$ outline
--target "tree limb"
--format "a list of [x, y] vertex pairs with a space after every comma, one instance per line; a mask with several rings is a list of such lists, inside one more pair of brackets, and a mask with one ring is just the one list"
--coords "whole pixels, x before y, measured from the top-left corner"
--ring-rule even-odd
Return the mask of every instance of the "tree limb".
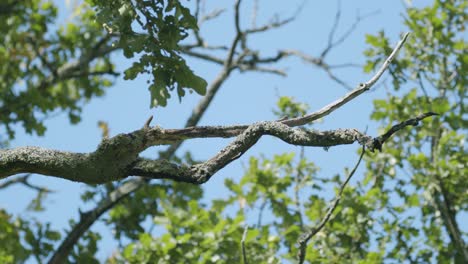
[[[58, 177], [74, 181], [96, 184], [122, 179], [131, 175], [138, 175], [155, 179], [170, 179], [198, 184], [206, 182], [211, 176], [231, 162], [241, 156], [249, 149], [264, 135], [268, 135], [276, 137], [287, 143], [300, 146], [327, 147], [357, 142], [373, 151], [374, 149], [381, 150], [382, 144], [395, 132], [409, 125], [414, 125], [421, 120], [435, 113], [426, 113], [393, 126], [388, 132], [376, 138], [372, 138], [354, 129], [341, 129], [326, 131], [309, 130], [302, 128], [296, 128], [286, 125], [285, 122], [270, 121], [255, 123], [244, 129], [237, 126], [215, 126], [193, 127], [182, 129], [163, 129], [159, 127], [145, 128], [126, 134], [120, 134], [112, 138], [103, 140], [95, 152], [87, 153], [75, 153], [32, 147], [23, 147], [12, 149], [0, 150], [0, 177], [4, 178], [19, 173], [36, 173]], [[139, 153], [152, 146], [169, 144], [195, 138], [227, 138], [235, 136], [237, 138], [208, 161], [188, 167], [176, 165], [163, 159], [157, 160], [151, 160], [138, 157]]]

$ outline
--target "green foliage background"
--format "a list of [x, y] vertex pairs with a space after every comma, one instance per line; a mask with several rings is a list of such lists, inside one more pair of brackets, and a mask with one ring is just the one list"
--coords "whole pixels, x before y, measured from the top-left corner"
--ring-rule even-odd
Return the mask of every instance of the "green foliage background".
[[[466, 77], [468, 57], [465, 34], [467, 2], [460, 0], [440, 1], [421, 9], [409, 8], [403, 20], [411, 36], [398, 58], [390, 67], [391, 84], [386, 100], [376, 100], [371, 118], [388, 126], [412, 117], [417, 113], [432, 111], [440, 114], [439, 118], [424, 121], [422, 125], [402, 131], [385, 143], [383, 153], [366, 153], [366, 175], [363, 181], [347, 187], [340, 203], [331, 220], [308, 244], [306, 260], [313, 263], [464, 263], [467, 234], [461, 230], [460, 214], [468, 210], [468, 159], [465, 145], [467, 125], [466, 114]], [[0, 4], [0, 44], [0, 61], [5, 62], [0, 64], [0, 124], [5, 127], [10, 139], [14, 138], [13, 124], [20, 123], [28, 132], [45, 133], [41, 118], [58, 111], [67, 111], [72, 123], [78, 122], [84, 102], [101, 95], [112, 85], [113, 65], [108, 53], [121, 48], [128, 59], [134, 59], [133, 65], [124, 72], [125, 79], [134, 79], [141, 74], [149, 74], [148, 87], [151, 93], [151, 106], [165, 106], [173, 89], [181, 99], [187, 88], [204, 95], [207, 82], [193, 73], [179, 54], [179, 42], [186, 38], [190, 30], [197, 30], [196, 21], [181, 1], [156, 1], [150, 9], [140, 1], [89, 1], [65, 27], [55, 28], [52, 24], [57, 15], [57, 8], [49, 2], [34, 0], [20, 1], [7, 0]], [[250, 223], [245, 240], [247, 257], [251, 263], [275, 263], [294, 262], [297, 254], [296, 242], [303, 229], [320, 222], [330, 202], [328, 191], [337, 189], [347, 171], [333, 177], [319, 176], [317, 167], [300, 153], [283, 153], [268, 159], [263, 157], [251, 158], [243, 177], [237, 181], [226, 180], [225, 185], [229, 191], [225, 198], [202, 203], [203, 191], [199, 186], [169, 182], [152, 183], [122, 201], [110, 211], [105, 220], [109, 227], [115, 229], [115, 240], [124, 241], [118, 254], [109, 257], [107, 263], [241, 263], [240, 243], [246, 223]], [[45, 261], [62, 237], [46, 223], [12, 216], [0, 210], [0, 263], [20, 263], [31, 257], [38, 262]], [[365, 71], [373, 71], [393, 49], [383, 30], [377, 36], [369, 35]], [[95, 256], [100, 235], [89, 230], [75, 247], [69, 260], [74, 263], [98, 263]], [[281, 97], [274, 112], [278, 117], [303, 115], [309, 107], [289, 97]], [[89, 186], [81, 198], [85, 201], [103, 198], [119, 184], [111, 183], [104, 186]], [[67, 62], [84, 54], [90, 58], [81, 68], [67, 68]], [[142, 223], [148, 218], [153, 219], [154, 225], [164, 230], [155, 237]], [[37, 199], [31, 202], [31, 210], [42, 210], [43, 193], [39, 192]], [[180, 162], [193, 162], [190, 158], [179, 158]]]

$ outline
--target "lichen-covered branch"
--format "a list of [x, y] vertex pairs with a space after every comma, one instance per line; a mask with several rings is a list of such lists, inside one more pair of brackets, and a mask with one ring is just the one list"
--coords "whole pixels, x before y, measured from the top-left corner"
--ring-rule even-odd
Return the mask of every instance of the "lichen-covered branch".
[[[206, 182], [211, 176], [231, 162], [238, 158], [254, 145], [263, 135], [269, 135], [280, 139], [287, 143], [300, 146], [327, 147], [357, 142], [371, 150], [377, 149], [381, 150], [382, 145], [392, 134], [408, 125], [415, 125], [421, 120], [435, 113], [426, 113], [392, 127], [390, 131], [379, 137], [372, 138], [354, 129], [340, 129], [328, 131], [307, 130], [307, 129], [291, 127], [281, 122], [269, 121], [252, 124], [246, 130], [241, 130], [237, 126], [199, 127], [194, 127], [183, 129], [164, 129], [157, 127], [149, 128], [145, 126], [141, 129], [128, 134], [121, 134], [109, 139], [105, 139], [98, 147], [96, 151], [89, 153], [75, 153], [52, 150], [35, 147], [23, 147], [12, 149], [0, 150], [0, 177], [4, 178], [19, 173], [35, 173], [53, 176], [80, 182], [97, 184], [121, 179], [131, 175], [138, 175], [151, 178], [162, 178], [199, 184]], [[150, 160], [137, 157], [139, 153], [152, 146], [167, 144], [193, 138], [224, 137], [232, 137], [236, 136], [235, 140], [229, 144], [211, 159], [203, 163], [188, 167], [175, 165], [164, 160]]]
[[233, 141], [213, 157], [205, 162], [190, 166], [180, 166], [164, 161], [158, 160], [138, 159], [130, 173], [154, 179], [170, 179], [178, 181], [201, 184], [207, 181], [218, 171], [244, 154], [249, 149], [264, 135], [268, 135], [276, 137], [290, 144], [304, 146], [327, 147], [346, 144], [351, 144], [355, 142], [359, 142], [372, 148], [372, 138], [365, 135], [354, 129], [342, 129], [327, 131], [308, 130], [299, 128], [292, 128], [279, 122], [272, 121], [256, 123], [252, 125], [244, 131]]

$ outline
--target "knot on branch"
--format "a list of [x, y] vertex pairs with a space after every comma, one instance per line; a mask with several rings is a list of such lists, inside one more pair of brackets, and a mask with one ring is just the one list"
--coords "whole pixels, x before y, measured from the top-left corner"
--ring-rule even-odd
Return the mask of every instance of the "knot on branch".
[[207, 182], [213, 174], [213, 173], [209, 171], [208, 167], [203, 164], [196, 164], [198, 165], [194, 165], [190, 168], [192, 184], [193, 183], [200, 185]]

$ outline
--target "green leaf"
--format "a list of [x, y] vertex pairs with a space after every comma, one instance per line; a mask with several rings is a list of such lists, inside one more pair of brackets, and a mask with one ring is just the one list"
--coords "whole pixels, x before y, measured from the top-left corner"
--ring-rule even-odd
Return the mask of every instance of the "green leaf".
[[410, 207], [415, 207], [420, 205], [419, 200], [419, 196], [416, 194], [412, 194], [407, 198], [407, 202]]

